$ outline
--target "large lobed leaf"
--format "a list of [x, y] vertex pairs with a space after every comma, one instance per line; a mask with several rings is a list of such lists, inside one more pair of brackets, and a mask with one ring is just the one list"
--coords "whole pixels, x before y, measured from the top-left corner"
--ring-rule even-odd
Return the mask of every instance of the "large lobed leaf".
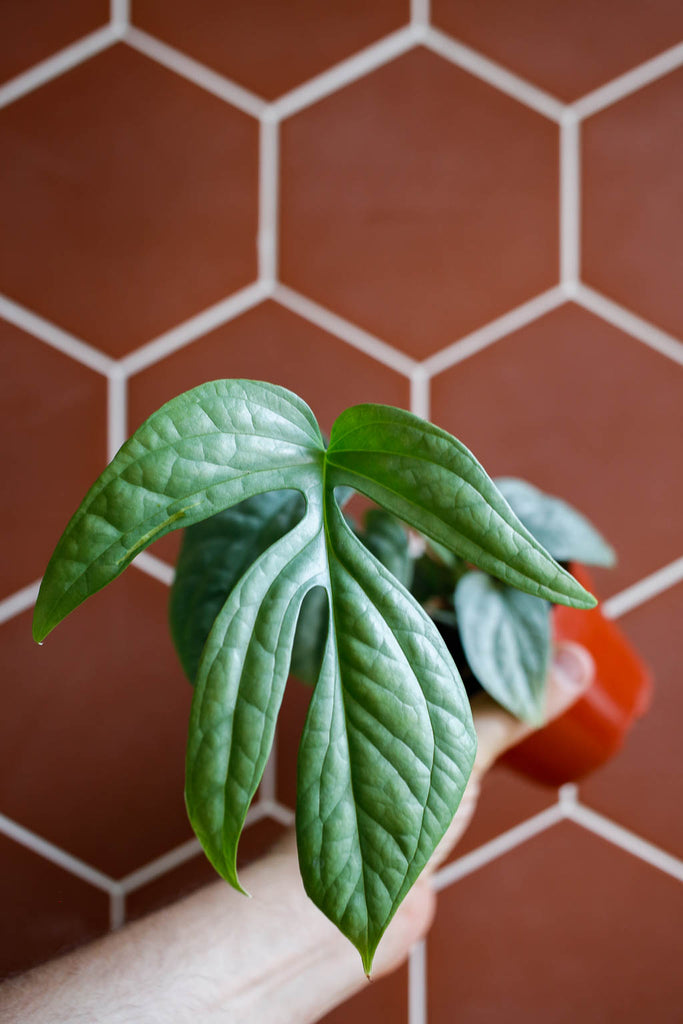
[[[224, 579], [211, 572], [211, 543], [216, 521], [208, 526], [191, 572], [208, 572], [199, 604], [212, 610], [199, 632], [207, 635], [201, 653], [183, 638], [179, 644], [186, 669], [195, 682], [188, 746], [186, 799], [191, 822], [217, 870], [237, 888], [236, 853], [241, 828], [269, 754], [302, 604], [315, 593], [327, 626], [318, 651], [320, 668], [300, 747], [297, 828], [302, 876], [312, 898], [357, 946], [368, 971], [380, 936], [449, 824], [461, 798], [474, 757], [475, 739], [469, 706], [453, 663], [434, 625], [410, 594], [352, 533], [338, 507], [335, 491], [344, 486], [356, 488], [458, 555], [528, 592], [585, 608], [595, 601], [552, 559], [520, 523], [472, 455], [456, 439], [407, 413], [381, 406], [359, 406], [344, 413], [335, 423], [327, 452], [314, 416], [301, 399], [279, 387], [252, 381], [221, 381], [203, 385], [169, 402], [133, 435], [89, 492], [58, 545], [46, 573], [35, 610], [34, 635], [40, 640], [85, 598], [116, 577], [139, 551], [171, 529], [199, 522], [267, 491], [298, 492], [247, 524], [248, 551], [235, 550], [235, 563]], [[371, 530], [379, 554], [392, 539], [380, 521]], [[182, 600], [173, 614], [182, 620]]]

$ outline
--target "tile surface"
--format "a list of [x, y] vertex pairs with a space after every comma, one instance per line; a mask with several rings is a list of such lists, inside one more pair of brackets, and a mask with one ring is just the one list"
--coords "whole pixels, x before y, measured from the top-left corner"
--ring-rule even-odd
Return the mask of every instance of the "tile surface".
[[583, 161], [582, 276], [589, 285], [679, 338], [683, 337], [683, 312], [680, 299], [680, 284], [683, 267], [683, 242], [677, 215], [683, 203], [683, 137], [680, 111], [683, 92], [683, 69], [678, 70], [588, 119], [583, 127], [582, 140]]
[[363, 48], [408, 22], [408, 0], [378, 0], [370, 5], [358, 0], [331, 0], [322, 5], [312, 0], [291, 0], [286, 4], [273, 0], [255, 4], [247, 0], [233, 0], [228, 4], [215, 0], [194, 0], [193, 4], [181, 0], [132, 0], [133, 23], [266, 99], [273, 99]]
[[[680, 524], [674, 512], [682, 500], [680, 473], [676, 472], [683, 433], [683, 404], [681, 400], [682, 369], [649, 347], [569, 303], [434, 378], [431, 416], [470, 448], [492, 476], [519, 476], [575, 505], [607, 536], [620, 558], [616, 569], [594, 572], [598, 596], [605, 598], [680, 555]], [[643, 523], [647, 523], [647, 544], [643, 544]]]
[[429, 1024], [446, 1024], [455, 1018], [471, 1024], [496, 1020], [506, 1024], [539, 1019], [551, 1024], [573, 1024], [578, 1020], [593, 1024], [616, 1020], [638, 1024], [645, 1020], [665, 1024], [675, 1019], [683, 992], [679, 964], [683, 949], [679, 924], [683, 901], [680, 885], [662, 873], [572, 825], [563, 822], [440, 893], [436, 922], [428, 938]]
[[[201, 851], [196, 856], [128, 895], [126, 900], [127, 920], [134, 920], [189, 895], [202, 886], [220, 882], [215, 870]], [[284, 832], [283, 826], [268, 817], [246, 827], [241, 837], [238, 852], [238, 870], [268, 851]]]
[[656, 602], [635, 610], [620, 620], [620, 625], [651, 668], [654, 679], [652, 703], [647, 715], [635, 725], [623, 748], [615, 758], [580, 785], [580, 791], [583, 802], [678, 857], [683, 857], [683, 822], [680, 815], [671, 811], [683, 802], [683, 776], [681, 769], [679, 732], [683, 706], [680, 683], [680, 654], [677, 636], [683, 614], [683, 585], [679, 584], [658, 598]]
[[0, 253], [0, 291], [91, 344], [117, 357], [249, 283], [255, 276], [257, 122], [126, 47], [117, 45], [0, 111], [0, 146], [6, 156], [0, 168], [0, 214], [5, 242]]
[[0, 884], [3, 912], [0, 919], [0, 980], [50, 959], [106, 932], [109, 926], [109, 896], [5, 836], [0, 835], [0, 857], [2, 861]]
[[[681, 554], [681, 368], [674, 345], [668, 357], [570, 303], [436, 373], [466, 349], [442, 349], [558, 284], [560, 247], [559, 125], [477, 77], [491, 60], [562, 101], [572, 101], [682, 41], [683, 9], [677, 0], [599, 4], [496, 0], [360, 1], [131, 0], [132, 26], [176, 50], [181, 75], [121, 42], [33, 87], [0, 109], [0, 313], [23, 328], [0, 321], [0, 395], [2, 399], [3, 557], [0, 578], [0, 667], [7, 686], [0, 729], [1, 968], [18, 971], [108, 928], [108, 896], [6, 837], [13, 820], [116, 879], [151, 863], [151, 880], [126, 898], [130, 918], [160, 907], [215, 877], [202, 854], [169, 871], [156, 859], [191, 839], [183, 801], [184, 752], [191, 692], [173, 655], [166, 626], [167, 587], [135, 568], [77, 612], [37, 649], [30, 639], [30, 592], [67, 518], [104, 462], [105, 449], [169, 397], [209, 378], [239, 376], [277, 381], [303, 395], [327, 432], [343, 405], [373, 400], [424, 411], [463, 439], [493, 474], [519, 474], [576, 503], [619, 549], [619, 568], [595, 575], [599, 595], [615, 595], [668, 564], [671, 579]], [[641, 838], [668, 856], [681, 857], [678, 665], [681, 582], [655, 597], [643, 588], [621, 624], [656, 675], [653, 705], [618, 756], [580, 786], [581, 801], [626, 834], [631, 855], [572, 824], [556, 826], [442, 891], [428, 951], [426, 1024], [662, 1022], [677, 1020], [681, 1003], [680, 882], [642, 860]], [[676, 69], [631, 92], [580, 124], [580, 207], [561, 222], [581, 240], [581, 279], [648, 322], [635, 333], [681, 336], [681, 58]], [[0, 80], [20, 73], [94, 30], [127, 4], [6, 0], [0, 7]], [[273, 243], [280, 282], [394, 347], [387, 366], [359, 331], [352, 346], [323, 308], [324, 330], [270, 299], [194, 339], [184, 322], [258, 280], [257, 247]], [[453, 857], [475, 849], [552, 804], [557, 795], [497, 766], [486, 780], [477, 815]], [[325, 1024], [409, 1023], [408, 975], [405, 967], [327, 1015]], [[310, 690], [290, 680], [278, 728], [275, 793], [284, 808], [295, 805], [297, 750]], [[283, 108], [267, 102], [303, 85], [277, 126], [280, 154], [259, 143], [260, 123], [211, 91], [216, 74], [251, 93], [270, 120]], [[387, 34], [406, 26], [411, 13], [471, 50], [470, 72], [423, 47], [435, 36], [411, 29], [397, 37], [409, 50], [391, 60]], [[106, 354], [100, 375], [36, 339], [33, 313]], [[166, 342], [179, 348], [136, 373], [116, 361], [178, 326]], [[283, 829], [270, 818], [248, 827], [239, 855], [258, 856]], [[172, 564], [180, 536], [178, 531], [151, 550]]]
[[2, 678], [17, 680], [12, 702], [7, 707], [0, 726], [0, 812], [115, 878], [122, 876], [191, 837], [183, 803], [184, 755], [191, 691], [176, 661], [166, 628], [166, 587], [133, 569], [76, 611], [39, 647], [31, 641], [29, 614], [21, 615], [0, 627]]
[[567, 3], [560, 0], [517, 0], [513, 3], [495, 0], [432, 0], [434, 23], [458, 39], [564, 101], [572, 101], [680, 42], [683, 35], [683, 12], [677, 0], [654, 0], [645, 5], [635, 0], [613, 0], [597, 4], [584, 0]]
[[282, 131], [282, 277], [285, 282], [415, 358], [421, 358], [552, 286], [557, 281], [557, 129], [552, 123], [420, 47], [285, 122]]
[[45, 59], [89, 33], [103, 26], [109, 19], [109, 3], [105, 0], [62, 0], [58, 5], [49, 0], [4, 0], [0, 9], [0, 36], [4, 42], [0, 50], [0, 83], [27, 70], [36, 63]]
[[4, 545], [2, 572], [0, 576], [0, 598], [6, 597], [40, 577], [56, 543], [77, 504], [106, 464], [106, 379], [4, 321], [0, 320], [0, 400], [11, 429], [3, 431], [0, 438], [0, 465], [4, 480], [10, 482], [12, 500], [3, 502], [0, 519], [3, 535], [13, 541]]

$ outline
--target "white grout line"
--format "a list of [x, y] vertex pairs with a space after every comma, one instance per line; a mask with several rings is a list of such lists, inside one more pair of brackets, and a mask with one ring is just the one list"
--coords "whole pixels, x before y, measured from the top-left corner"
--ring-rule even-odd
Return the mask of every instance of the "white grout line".
[[154, 37], [134, 27], [130, 27], [125, 31], [123, 39], [126, 44], [161, 65], [174, 72], [247, 114], [257, 118], [262, 115], [267, 106], [265, 101], [253, 93]]
[[423, 938], [411, 949], [408, 965], [408, 1024], [427, 1024], [427, 988], [426, 965], [426, 942]]
[[[128, 893], [137, 890], [197, 856], [203, 851], [198, 839], [192, 838], [118, 880], [118, 884], [124, 893]], [[268, 812], [259, 803], [251, 806], [246, 817], [245, 826], [251, 825], [268, 816]]]
[[24, 587], [10, 596], [0, 601], [0, 623], [6, 622], [27, 610], [33, 607], [36, 601], [41, 583], [41, 578]]
[[276, 730], [271, 749], [262, 777], [259, 789], [259, 795], [260, 801], [266, 804], [270, 804], [276, 802], [277, 794], [277, 786], [276, 765], [277, 757], [278, 735]]
[[150, 341], [120, 360], [117, 366], [122, 373], [129, 376], [149, 367], [179, 349], [219, 326], [233, 319], [259, 303], [270, 294], [271, 290], [265, 282], [257, 281], [206, 309]]
[[377, 42], [346, 59], [280, 97], [269, 106], [268, 115], [275, 119], [286, 118], [317, 102], [332, 93], [361, 78], [405, 53], [416, 45], [421, 39], [421, 26], [406, 26], [384, 37]]
[[462, 878], [472, 873], [563, 820], [564, 814], [558, 803], [510, 829], [455, 861], [450, 863], [436, 873], [434, 880], [434, 888], [438, 892]]
[[277, 284], [271, 296], [282, 305], [314, 324], [331, 333], [385, 365], [406, 376], [410, 377], [419, 364], [403, 353], [310, 299], [282, 284]]
[[586, 118], [607, 107], [683, 65], [683, 43], [679, 43], [671, 48], [582, 97], [571, 104], [570, 110], [580, 119]]
[[575, 286], [578, 281], [580, 273], [580, 131], [578, 122], [572, 116], [563, 116], [560, 129], [560, 256], [561, 280], [564, 286]]
[[116, 43], [119, 37], [115, 29], [110, 25], [106, 25], [63, 49], [2, 85], [0, 89], [0, 110], [4, 107], [75, 67]]
[[560, 286], [556, 286], [503, 315], [446, 347], [424, 361], [421, 365], [424, 372], [431, 377], [459, 363], [513, 332], [525, 326], [566, 302], [566, 294]]
[[112, 28], [116, 31], [119, 37], [123, 35], [130, 23], [130, 0], [110, 0], [110, 20]]
[[19, 844], [29, 849], [65, 870], [101, 890], [111, 893], [118, 891], [119, 885], [115, 880], [76, 857], [2, 814], [0, 814], [0, 831]]
[[683, 882], [683, 862], [614, 822], [579, 803], [564, 808], [565, 817], [643, 861], [655, 867], [678, 880]]
[[426, 26], [430, 24], [431, 10], [431, 0], [410, 0], [410, 18], [411, 24], [419, 26]]
[[428, 420], [430, 417], [430, 381], [428, 375], [424, 373], [421, 367], [417, 367], [411, 375], [410, 386], [410, 409], [416, 415]]
[[119, 880], [120, 889], [126, 894], [134, 891], [153, 881], [200, 854], [202, 849], [198, 839], [192, 838], [143, 866], [135, 870]]
[[279, 126], [277, 122], [263, 119], [260, 124], [259, 196], [258, 255], [259, 279], [273, 287], [277, 279], [278, 245], [279, 155]]
[[429, 26], [424, 35], [424, 43], [433, 52], [465, 70], [542, 115], [556, 122], [560, 122], [566, 107], [554, 97], [437, 29]]
[[574, 300], [583, 307], [679, 364], [683, 364], [683, 343], [627, 309], [582, 283], [578, 284]]
[[602, 603], [601, 608], [604, 615], [612, 620], [620, 617], [683, 581], [683, 556], [648, 576], [640, 580]]
[[109, 921], [109, 926], [111, 931], [117, 930], [125, 924], [126, 912], [126, 893], [120, 888], [110, 894]]
[[156, 579], [165, 585], [170, 587], [173, 583], [175, 576], [175, 571], [174, 567], [155, 556], [143, 551], [135, 558], [131, 564], [140, 571], [151, 577]]
[[419, 25], [417, 26], [429, 25], [431, 14], [431, 0], [411, 0], [411, 25]]
[[127, 436], [127, 384], [125, 376], [116, 368], [108, 377], [107, 386], [107, 460], [111, 461], [125, 441]]
[[285, 826], [290, 826], [294, 824], [295, 819], [295, 815], [294, 811], [276, 801], [263, 800], [259, 802], [258, 806], [262, 806], [264, 817], [268, 817]]
[[561, 808], [565, 808], [569, 806], [574, 806], [578, 799], [578, 786], [574, 783], [566, 783], [559, 788], [558, 793], [558, 802]]
[[82, 364], [104, 375], [110, 374], [115, 366], [115, 362], [111, 358], [55, 325], [0, 293], [0, 316], [28, 333], [52, 346]]

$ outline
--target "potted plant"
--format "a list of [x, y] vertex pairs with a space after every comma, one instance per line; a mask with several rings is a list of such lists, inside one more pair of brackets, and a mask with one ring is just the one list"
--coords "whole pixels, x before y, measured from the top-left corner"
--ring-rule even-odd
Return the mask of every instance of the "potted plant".
[[[183, 664], [194, 685], [186, 764], [186, 804], [192, 825], [216, 871], [239, 890], [235, 856], [240, 833], [265, 766], [289, 669], [315, 683], [299, 749], [296, 824], [300, 869], [308, 895], [358, 948], [367, 973], [382, 934], [453, 818], [471, 770], [477, 745], [467, 693], [441, 633], [468, 620], [464, 639], [479, 632], [484, 661], [491, 660], [492, 603], [523, 624], [526, 640], [519, 647], [515, 673], [505, 664], [500, 680], [476, 664], [482, 682], [513, 712], [539, 723], [549, 647], [548, 601], [579, 609], [593, 608], [596, 599], [550, 555], [506, 500], [516, 485], [495, 486], [471, 453], [451, 435], [403, 410], [377, 405], [354, 406], [338, 416], [327, 445], [312, 413], [302, 399], [280, 387], [255, 381], [230, 380], [207, 383], [166, 403], [135, 432], [89, 491], [59, 541], [45, 573], [34, 613], [34, 637], [39, 643], [73, 609], [120, 574], [139, 552], [172, 529], [188, 527], [171, 600], [172, 631]], [[378, 504], [359, 532], [341, 511], [350, 490], [359, 492]], [[427, 539], [431, 549], [413, 558], [401, 521]], [[591, 540], [607, 558], [605, 543], [587, 526]]]

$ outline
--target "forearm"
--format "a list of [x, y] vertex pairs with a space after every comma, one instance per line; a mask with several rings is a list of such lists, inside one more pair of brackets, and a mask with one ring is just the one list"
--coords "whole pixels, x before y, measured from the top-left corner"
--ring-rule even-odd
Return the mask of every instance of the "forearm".
[[0, 995], [0, 1021], [15, 1024], [153, 1024], [183, 1024], [187, 1021], [275, 1024], [288, 1021], [311, 1022], [365, 983], [359, 955], [304, 895], [292, 843], [287, 844], [243, 872], [243, 884], [254, 896], [249, 900], [219, 882], [165, 910], [7, 984]]

